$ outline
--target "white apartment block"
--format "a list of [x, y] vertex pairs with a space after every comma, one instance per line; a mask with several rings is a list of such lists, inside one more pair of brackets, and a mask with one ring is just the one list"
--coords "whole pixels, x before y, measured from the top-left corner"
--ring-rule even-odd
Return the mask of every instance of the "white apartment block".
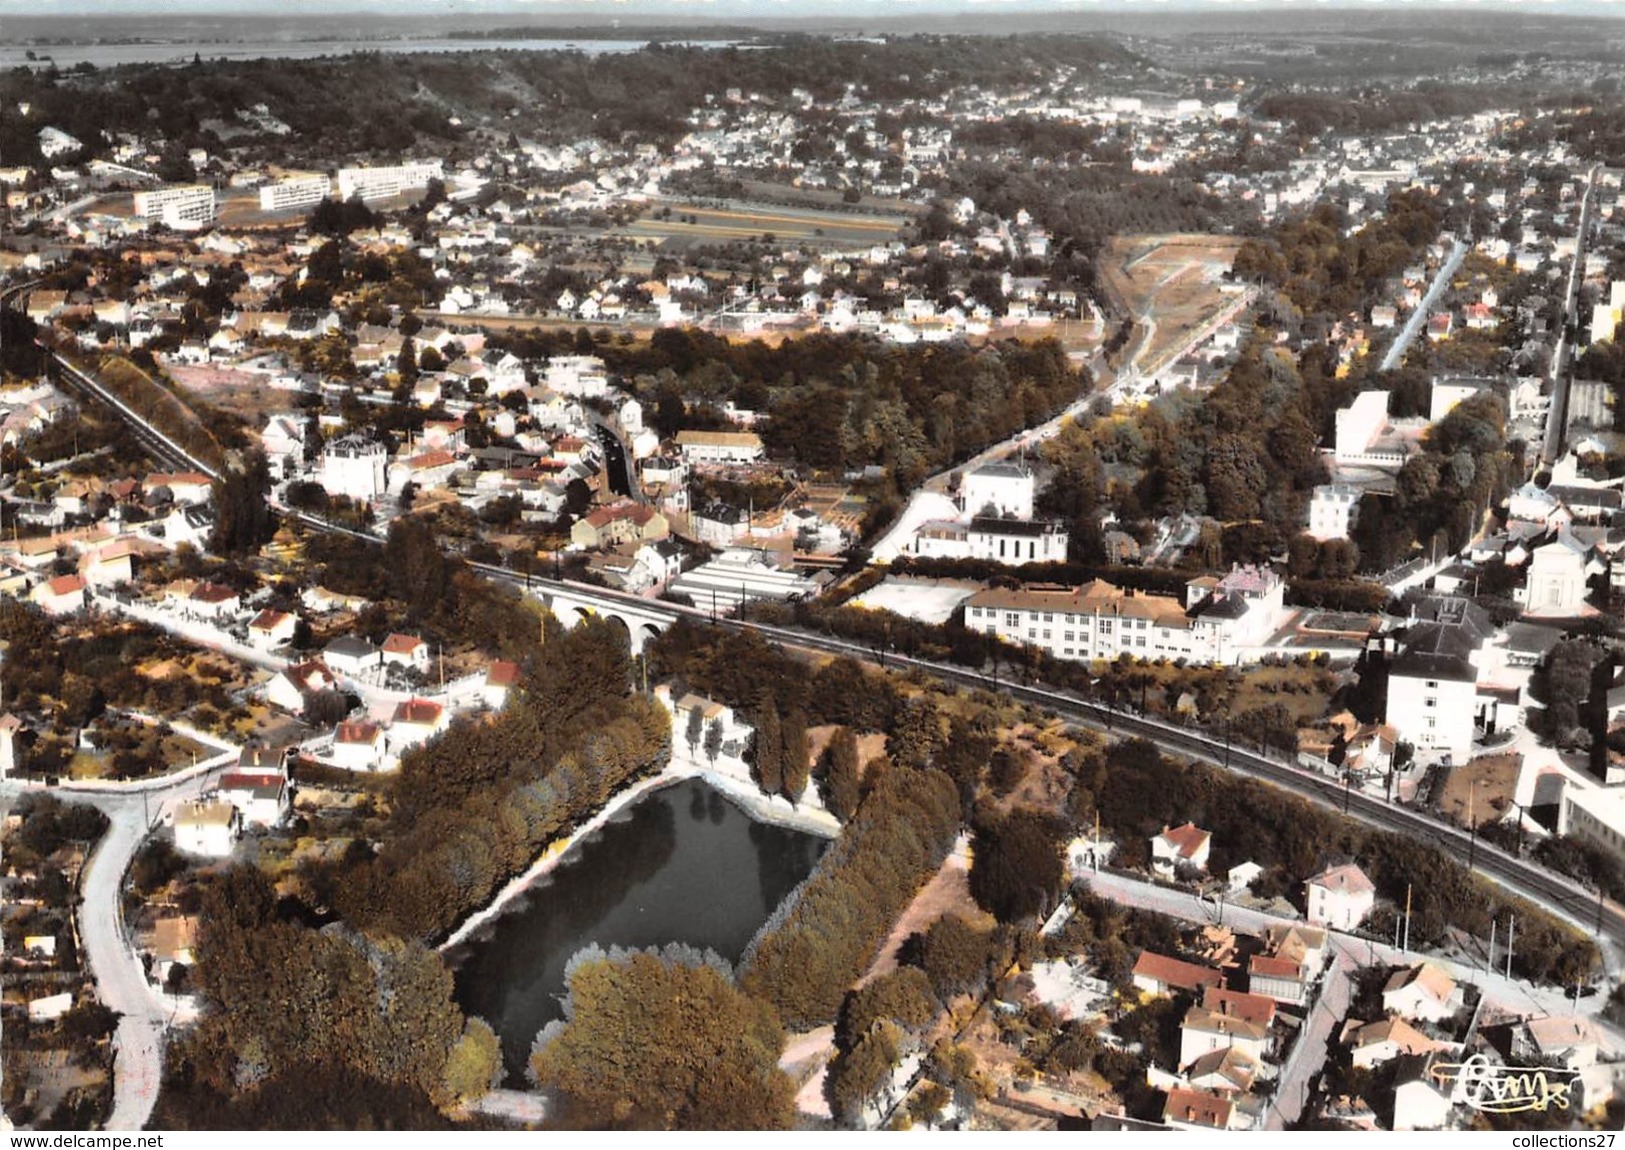
[[165, 225], [177, 230], [195, 229], [214, 219], [216, 212], [215, 191], [210, 185], [175, 185], [135, 193], [133, 209], [135, 215], [143, 219], [161, 219]]
[[383, 167], [341, 168], [336, 175], [339, 198], [346, 201], [358, 195], [364, 200], [383, 199], [426, 187], [430, 180], [441, 179], [443, 175], [441, 161], [422, 162]]
[[386, 490], [387, 451], [383, 444], [357, 436], [346, 436], [329, 443], [322, 456], [321, 484], [329, 496], [342, 496], [364, 502], [374, 500]]
[[1386, 391], [1365, 391], [1358, 394], [1349, 407], [1338, 410], [1335, 416], [1335, 458], [1340, 463], [1372, 462], [1372, 449], [1388, 425], [1388, 417], [1390, 393]]
[[1362, 493], [1359, 488], [1346, 484], [1325, 484], [1314, 488], [1309, 506], [1308, 534], [1320, 541], [1347, 539], [1358, 518], [1358, 511]]
[[1260, 646], [1285, 620], [1284, 585], [1275, 573], [1263, 568], [1237, 567], [1221, 580], [1207, 578], [1190, 581], [1184, 603], [1174, 597], [1124, 590], [1100, 579], [1079, 588], [1037, 584], [1018, 590], [994, 588], [976, 593], [966, 603], [965, 626], [1016, 645], [1036, 646], [1058, 660], [1112, 660], [1123, 654], [1136, 659], [1182, 659], [1202, 663], [1236, 663], [1255, 660], [1263, 652]]
[[1618, 860], [1625, 861], [1625, 790], [1618, 788], [1595, 788], [1580, 790], [1572, 783], [1565, 787], [1561, 808], [1560, 833], [1592, 843]]
[[676, 438], [676, 444], [684, 460], [691, 463], [698, 462], [745, 464], [757, 461], [763, 457], [764, 448], [760, 437], [752, 432], [691, 431], [681, 431]]
[[1385, 722], [1414, 747], [1419, 758], [1449, 758], [1457, 764], [1470, 759], [1477, 725], [1494, 700], [1479, 698], [1482, 650], [1495, 629], [1485, 613], [1470, 601], [1458, 598], [1435, 598], [1417, 605], [1416, 620], [1405, 630], [1400, 651], [1390, 664]]
[[259, 191], [260, 210], [268, 212], [292, 211], [314, 206], [331, 193], [331, 181], [324, 174], [289, 178], [261, 187]]
[[1145, 659], [1168, 658], [1212, 662], [1217, 644], [1211, 628], [1198, 630], [1180, 602], [1167, 596], [1139, 595], [1098, 580], [1084, 587], [1035, 586], [1019, 590], [993, 588], [976, 593], [966, 602], [965, 627], [1013, 644], [1036, 647], [1056, 658], [1074, 660], [1111, 660], [1122, 654]]

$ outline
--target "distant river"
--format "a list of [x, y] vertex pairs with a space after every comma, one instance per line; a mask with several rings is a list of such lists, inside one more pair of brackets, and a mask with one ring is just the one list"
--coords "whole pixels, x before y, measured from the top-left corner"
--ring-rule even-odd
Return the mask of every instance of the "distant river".
[[500, 1035], [510, 1085], [523, 1085], [524, 1067], [537, 1031], [561, 1015], [565, 963], [587, 945], [642, 947], [678, 942], [711, 949], [734, 962], [767, 917], [814, 866], [828, 845], [822, 838], [755, 821], [702, 781], [692, 780], [650, 794], [581, 845], [483, 933], [449, 955], [456, 968], [457, 998], [466, 1013], [484, 1017]]
[[[636, 52], [649, 44], [644, 40], [567, 40], [405, 39], [397, 40], [322, 40], [300, 41], [260, 40], [112, 44], [0, 45], [0, 71], [22, 66], [43, 68], [54, 62], [62, 70], [86, 61], [98, 68], [140, 63], [188, 63], [197, 54], [210, 61], [220, 59], [307, 59], [364, 52], [412, 53], [438, 53], [501, 50], [530, 51], [579, 51], [589, 55]], [[721, 48], [735, 45], [735, 41], [695, 41], [666, 41], [688, 47]], [[31, 50], [38, 59], [30, 61], [26, 55]]]

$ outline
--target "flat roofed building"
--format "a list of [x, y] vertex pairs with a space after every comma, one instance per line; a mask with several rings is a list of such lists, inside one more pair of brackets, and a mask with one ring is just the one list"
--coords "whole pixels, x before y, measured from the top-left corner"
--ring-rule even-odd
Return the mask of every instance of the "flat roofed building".
[[260, 210], [268, 212], [292, 211], [314, 206], [331, 194], [331, 180], [325, 175], [294, 176], [259, 188]]
[[343, 168], [337, 174], [337, 186], [340, 199], [347, 201], [357, 195], [364, 200], [383, 199], [426, 187], [430, 180], [443, 178], [442, 162], [435, 161], [376, 167]]

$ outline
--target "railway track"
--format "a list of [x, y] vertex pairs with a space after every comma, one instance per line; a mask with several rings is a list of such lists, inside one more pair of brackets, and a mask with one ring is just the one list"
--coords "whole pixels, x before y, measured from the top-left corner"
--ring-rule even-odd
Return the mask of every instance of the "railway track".
[[[619, 605], [721, 627], [755, 632], [782, 644], [916, 670], [960, 686], [1000, 690], [1017, 699], [1051, 710], [1063, 718], [1117, 737], [1134, 736], [1149, 739], [1162, 749], [1261, 780], [1382, 829], [1428, 840], [1509, 892], [1548, 909], [1579, 929], [1616, 948], [1625, 947], [1625, 909], [1597, 894], [1579, 891], [1572, 880], [1540, 868], [1458, 829], [1411, 810], [1348, 791], [1331, 779], [1209, 735], [1117, 709], [1058, 690], [998, 681], [979, 671], [882, 651], [849, 640], [745, 620], [717, 620], [703, 610], [572, 581], [524, 575], [490, 564], [470, 563], [472, 570], [528, 593], [544, 595], [549, 587], [600, 603], [609, 611]], [[112, 396], [91, 377], [54, 352], [52, 357], [69, 386], [107, 405], [131, 427], [131, 433], [163, 463], [217, 475]], [[304, 512], [278, 506], [278, 511], [311, 529], [369, 542], [380, 542], [379, 535], [333, 524]]]

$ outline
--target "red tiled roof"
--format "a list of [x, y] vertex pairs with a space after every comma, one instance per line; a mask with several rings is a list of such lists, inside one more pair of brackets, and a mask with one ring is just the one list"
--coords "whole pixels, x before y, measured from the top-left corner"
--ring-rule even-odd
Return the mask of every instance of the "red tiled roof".
[[425, 641], [417, 637], [395, 633], [388, 636], [382, 646], [384, 652], [398, 654], [409, 654], [421, 647], [427, 646]]
[[1346, 864], [1330, 868], [1309, 879], [1308, 884], [1322, 887], [1328, 890], [1354, 895], [1369, 893], [1374, 891], [1374, 885], [1361, 869], [1353, 864]]
[[1164, 1113], [1164, 1121], [1179, 1121], [1221, 1129], [1228, 1128], [1233, 1108], [1228, 1100], [1208, 1093], [1176, 1087], [1168, 1092]]
[[335, 743], [355, 745], [369, 745], [377, 741], [381, 730], [378, 724], [364, 720], [346, 721], [339, 724], [335, 737]]
[[1201, 987], [1220, 985], [1223, 980], [1222, 973], [1212, 968], [1187, 962], [1148, 951], [1142, 951], [1133, 970], [1133, 976], [1148, 978], [1164, 985], [1180, 989], [1195, 990]]
[[441, 705], [430, 700], [414, 698], [398, 704], [393, 715], [393, 722], [417, 725], [433, 725], [438, 723], [443, 711]]
[[50, 594], [59, 597], [70, 595], [83, 590], [85, 586], [83, 579], [76, 575], [67, 575], [51, 579], [47, 585]]
[[1188, 859], [1194, 858], [1211, 837], [1209, 832], [1197, 828], [1194, 824], [1188, 822], [1182, 826], [1164, 830], [1160, 837], [1175, 847], [1180, 857]]
[[517, 663], [501, 660], [497, 660], [492, 662], [487, 672], [486, 679], [486, 685], [508, 687], [513, 685], [519, 680], [520, 668]]
[[1272, 999], [1264, 996], [1224, 989], [1217, 986], [1205, 987], [1202, 1003], [1204, 1009], [1261, 1026], [1267, 1026], [1273, 1021], [1277, 1003]]
[[1248, 972], [1250, 976], [1258, 976], [1294, 979], [1301, 979], [1303, 973], [1301, 964], [1291, 959], [1261, 955], [1252, 955], [1249, 961]]

